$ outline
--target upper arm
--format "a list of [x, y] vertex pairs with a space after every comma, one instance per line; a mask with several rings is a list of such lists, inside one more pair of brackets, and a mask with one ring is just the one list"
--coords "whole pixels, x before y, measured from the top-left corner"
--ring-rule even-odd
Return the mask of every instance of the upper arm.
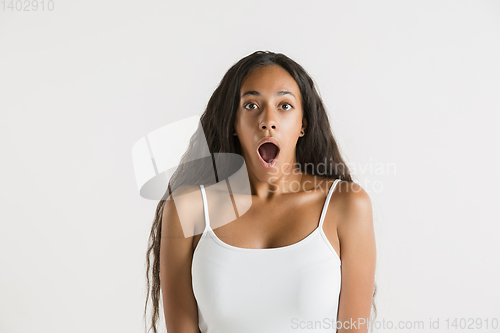
[[[341, 206], [340, 212], [341, 218], [337, 228], [341, 251], [341, 288], [337, 321], [343, 322], [356, 323], [356, 327], [342, 324], [338, 332], [368, 332], [368, 321], [370, 317], [375, 276], [376, 256], [376, 249], [371, 200], [366, 192], [358, 184], [350, 182], [341, 182]], [[364, 325], [358, 318], [365, 318]]]
[[[179, 194], [180, 189], [174, 193], [175, 201], [171, 199], [165, 201], [162, 216], [160, 255], [160, 275], [163, 304], [166, 325], [168, 333], [199, 333], [198, 322], [197, 306], [192, 287], [191, 267], [193, 252], [192, 244], [193, 240], [193, 235], [185, 231], [190, 229], [191, 220], [189, 212], [193, 209], [185, 209], [189, 207], [189, 202], [197, 198], [193, 196], [190, 199], [191, 194], [187, 195], [187, 200], [177, 200], [176, 193]], [[182, 216], [182, 226], [179, 216]]]

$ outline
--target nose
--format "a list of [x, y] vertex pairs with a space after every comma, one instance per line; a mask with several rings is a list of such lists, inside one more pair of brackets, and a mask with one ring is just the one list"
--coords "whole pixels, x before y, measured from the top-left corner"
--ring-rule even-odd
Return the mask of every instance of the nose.
[[259, 128], [262, 130], [266, 130], [271, 129], [276, 130], [277, 128], [277, 124], [274, 118], [273, 112], [268, 112], [271, 110], [267, 110], [264, 112], [264, 116], [261, 122], [260, 123]]

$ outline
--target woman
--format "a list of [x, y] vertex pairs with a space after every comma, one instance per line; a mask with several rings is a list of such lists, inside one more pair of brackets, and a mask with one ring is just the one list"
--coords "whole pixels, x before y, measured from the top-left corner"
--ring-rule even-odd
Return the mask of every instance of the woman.
[[[156, 333], [161, 289], [166, 325], [169, 333], [192, 333], [295, 332], [309, 329], [314, 332], [366, 332], [376, 289], [374, 285], [376, 253], [371, 201], [366, 192], [352, 180], [332, 134], [327, 113], [311, 78], [301, 66], [283, 54], [258, 51], [242, 59], [230, 68], [213, 94], [200, 120], [202, 128], [191, 139], [191, 145], [169, 183], [169, 189], [158, 205], [150, 239], [147, 260], [148, 300], [150, 293], [153, 302], [152, 329]], [[205, 141], [211, 153], [210, 157], [201, 158]], [[233, 179], [248, 179], [248, 190], [245, 196], [244, 183]], [[153, 259], [150, 285], [150, 255]], [[234, 156], [241, 156], [240, 163], [235, 162]], [[244, 210], [245, 198], [251, 198]], [[234, 209], [236, 218], [227, 213]]]

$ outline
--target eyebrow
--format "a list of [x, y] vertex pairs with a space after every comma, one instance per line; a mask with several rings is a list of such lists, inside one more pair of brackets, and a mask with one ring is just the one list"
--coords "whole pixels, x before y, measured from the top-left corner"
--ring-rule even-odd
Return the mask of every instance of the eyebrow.
[[[241, 97], [248, 95], [260, 96], [261, 94], [259, 92], [252, 90], [250, 91], [246, 91], [248, 92], [243, 93]], [[292, 93], [291, 92], [282, 90], [276, 93], [277, 96], [287, 95], [288, 94], [293, 96], [294, 97], [296, 96]]]

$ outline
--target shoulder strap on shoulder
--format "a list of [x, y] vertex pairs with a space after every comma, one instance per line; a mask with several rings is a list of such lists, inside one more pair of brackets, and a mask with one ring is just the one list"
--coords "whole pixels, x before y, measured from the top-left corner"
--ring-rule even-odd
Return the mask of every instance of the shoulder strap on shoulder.
[[327, 210], [329, 206], [330, 199], [334, 190], [336, 186], [341, 180], [342, 179], [336, 179], [330, 187], [323, 207], [320, 219], [319, 227], [322, 227]]
[[205, 231], [209, 229], [210, 229], [210, 223], [208, 211], [208, 206], [205, 188], [204, 189], [204, 185], [200, 185], [203, 203], [203, 207], [205, 220]]

